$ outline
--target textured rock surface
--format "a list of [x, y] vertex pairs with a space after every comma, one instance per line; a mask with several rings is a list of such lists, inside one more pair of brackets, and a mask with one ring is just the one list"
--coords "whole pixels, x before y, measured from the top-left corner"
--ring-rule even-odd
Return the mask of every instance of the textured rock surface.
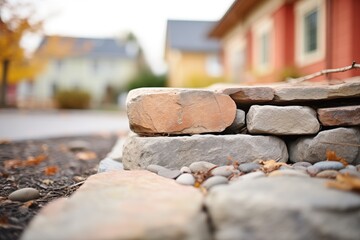
[[351, 97], [360, 97], [360, 81], [349, 81], [343, 84], [331, 85], [321, 85], [289, 86], [278, 86], [274, 88], [275, 94], [274, 101], [281, 102], [285, 102], [296, 101], [294, 102], [309, 100], [321, 100], [342, 98]]
[[313, 134], [319, 132], [320, 125], [317, 119], [316, 112], [312, 109], [308, 107], [300, 106], [276, 106], [266, 105], [264, 106], [254, 105], [251, 106], [246, 118], [247, 128], [250, 133], [262, 133], [280, 135]]
[[183, 166], [187, 166], [196, 161], [207, 161], [217, 165], [226, 165], [229, 157], [236, 160], [240, 163], [253, 161], [257, 159], [266, 160], [273, 159], [277, 161], [286, 162], [288, 158], [287, 148], [285, 144], [281, 139], [271, 136], [254, 136], [239, 134], [237, 135], [225, 135], [221, 136], [209, 135], [200, 135], [176, 137], [143, 137], [135, 136], [129, 137], [124, 146], [123, 162], [125, 169], [134, 169], [145, 168], [151, 164], [157, 164], [172, 169], [179, 169]]
[[327, 108], [321, 108], [317, 110], [318, 116], [319, 119], [322, 125], [327, 126], [351, 126], [360, 125], [360, 106], [358, 105], [356, 106], [339, 107]]
[[136, 133], [145, 134], [190, 134], [216, 132], [222, 132], [224, 129], [232, 124], [235, 118], [236, 110], [236, 104], [228, 95], [202, 90], [178, 89], [148, 89], [138, 89], [130, 91], [127, 100], [127, 112], [131, 129]]
[[241, 104], [249, 104], [269, 102], [269, 101], [273, 100], [274, 96], [274, 91], [271, 87], [255, 86], [240, 86], [242, 87], [237, 86], [231, 87], [232, 86], [227, 87], [223, 87], [219, 86], [220, 87], [214, 91], [218, 92], [230, 95], [230, 96], [236, 103]]
[[22, 237], [22, 240], [39, 239], [144, 239], [209, 239], [209, 234], [206, 223], [206, 219], [201, 211], [203, 198], [202, 194], [195, 188], [178, 184], [173, 180], [167, 179], [146, 171], [123, 171], [119, 172], [110, 172], [92, 175], [85, 183], [73, 196], [59, 204], [51, 204], [42, 209], [40, 213], [32, 221]]
[[324, 180], [300, 177], [274, 177], [254, 179], [250, 181], [236, 181], [232, 184], [225, 186], [219, 186], [211, 190], [206, 200], [206, 205], [215, 230], [215, 239], [338, 239], [358, 239], [360, 232], [358, 225], [360, 221], [360, 198], [358, 194], [326, 188]]
[[318, 133], [315, 137], [302, 137], [293, 142], [289, 144], [289, 149], [290, 161], [295, 162], [308, 161], [306, 162], [314, 163], [326, 160], [326, 150], [329, 149], [336, 152], [337, 156], [344, 158], [347, 162], [352, 163], [356, 163], [360, 162], [360, 148], [356, 145], [360, 145], [360, 131], [355, 128], [337, 128], [335, 129], [322, 131]]
[[245, 121], [246, 115], [244, 111], [239, 109], [237, 109], [236, 112], [236, 116], [233, 123], [227, 128], [226, 128], [225, 132], [228, 133], [240, 133], [242, 129], [245, 125]]

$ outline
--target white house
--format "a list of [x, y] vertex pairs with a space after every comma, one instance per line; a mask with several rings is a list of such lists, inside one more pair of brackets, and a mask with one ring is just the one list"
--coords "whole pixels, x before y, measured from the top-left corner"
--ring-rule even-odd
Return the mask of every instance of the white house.
[[114, 94], [120, 89], [137, 73], [143, 62], [142, 55], [138, 44], [134, 41], [130, 41], [113, 39], [75, 38], [73, 37], [47, 36], [43, 40], [36, 52], [47, 59], [47, 64], [43, 72], [35, 79], [33, 87], [34, 97], [36, 101], [47, 101], [52, 99], [57, 90], [66, 89], [79, 89], [87, 91], [91, 94], [93, 105], [100, 105], [108, 95]]

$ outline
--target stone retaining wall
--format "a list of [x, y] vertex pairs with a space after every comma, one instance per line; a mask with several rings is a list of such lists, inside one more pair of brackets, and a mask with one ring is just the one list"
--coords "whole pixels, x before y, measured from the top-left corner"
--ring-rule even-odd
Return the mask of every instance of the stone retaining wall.
[[145, 168], [152, 163], [171, 168], [179, 168], [196, 161], [207, 161], [218, 165], [225, 164], [230, 160], [241, 163], [272, 159], [283, 162], [300, 162], [305, 161], [313, 163], [326, 160], [326, 150], [335, 151], [338, 156], [353, 164], [360, 164], [360, 78], [356, 78], [334, 85], [313, 85], [241, 86], [216, 86], [206, 90], [159, 88], [161, 89], [137, 89], [130, 92], [127, 101], [127, 109], [130, 127], [135, 134], [131, 135], [124, 145], [123, 160], [124, 168], [129, 169]]

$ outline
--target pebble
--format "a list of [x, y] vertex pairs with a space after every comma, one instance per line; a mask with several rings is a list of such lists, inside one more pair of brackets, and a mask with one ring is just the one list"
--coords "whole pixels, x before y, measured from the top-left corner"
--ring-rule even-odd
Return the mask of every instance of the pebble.
[[110, 171], [117, 170], [124, 170], [123, 164], [120, 162], [119, 162], [107, 157], [107, 158], [104, 159], [100, 161], [98, 168], [98, 173]]
[[153, 164], [149, 165], [146, 167], [147, 170], [152, 172], [158, 174], [159, 171], [161, 170], [165, 170], [166, 168], [162, 166]]
[[360, 178], [360, 172], [348, 169], [343, 169], [339, 171], [339, 172], [343, 174], [347, 174], [354, 177]]
[[346, 169], [353, 170], [353, 171], [357, 171], [356, 167], [353, 165], [348, 165], [344, 168]]
[[291, 166], [287, 165], [284, 165], [280, 167], [279, 170], [290, 170], [295, 169]]
[[313, 166], [322, 170], [339, 170], [343, 168], [344, 168], [344, 166], [341, 162], [333, 161], [320, 161], [322, 162], [318, 162], [313, 165]]
[[235, 170], [234, 166], [230, 166], [232, 165], [228, 166], [221, 166], [216, 168], [211, 171], [211, 174], [215, 176], [221, 176], [228, 177], [232, 174], [233, 174]]
[[191, 171], [189, 167], [185, 166], [183, 166], [180, 170], [181, 173], [191, 173]]
[[213, 187], [217, 185], [226, 184], [228, 183], [228, 179], [226, 177], [220, 176], [213, 176], [209, 178], [202, 183], [201, 186], [207, 189], [211, 189]]
[[189, 167], [191, 171], [191, 172], [195, 173], [196, 172], [205, 172], [211, 169], [212, 168], [216, 167], [216, 165], [212, 163], [204, 161], [200, 161], [196, 162], [191, 163]]
[[339, 173], [338, 171], [334, 170], [325, 170], [323, 171], [322, 171], [316, 174], [316, 177], [321, 178], [326, 178], [335, 179], [336, 177]]
[[177, 183], [184, 185], [194, 185], [195, 183], [195, 179], [193, 175], [188, 173], [184, 173], [180, 175], [176, 180]]
[[297, 162], [292, 165], [294, 167], [296, 167], [301, 166], [306, 168], [310, 166], [312, 166], [312, 164], [311, 163], [302, 161], [303, 162]]
[[31, 200], [36, 199], [40, 197], [39, 191], [37, 189], [31, 188], [22, 188], [11, 193], [8, 197], [10, 200], [15, 201], [25, 202]]
[[268, 175], [269, 177], [282, 176], [288, 176], [305, 177], [309, 177], [309, 175], [300, 171], [289, 169], [286, 169], [282, 170], [276, 170], [272, 172]]
[[261, 168], [261, 165], [258, 163], [250, 162], [248, 163], [244, 163], [239, 165], [238, 169], [242, 172], [247, 173], [257, 170]]
[[265, 173], [264, 173], [261, 171], [256, 171], [258, 172], [253, 172], [243, 175], [238, 178], [238, 180], [247, 180], [263, 177], [265, 177]]
[[71, 151], [76, 151], [89, 150], [90, 148], [90, 146], [88, 142], [80, 140], [73, 140], [75, 141], [70, 141], [67, 145], [68, 149]]
[[360, 173], [360, 164], [356, 165], [357, 172], [358, 170]]
[[182, 174], [181, 173], [179, 170], [171, 170], [167, 169], [163, 169], [158, 171], [158, 175], [163, 177], [171, 179], [175, 179]]
[[307, 172], [306, 169], [307, 171], [307, 167], [303, 166], [296, 166], [292, 168], [295, 170], [299, 170], [300, 171]]
[[308, 173], [312, 175], [312, 176], [315, 175], [320, 172], [326, 170], [339, 170], [344, 168], [344, 166], [341, 162], [333, 161], [320, 161], [322, 162], [318, 162], [313, 165], [308, 167], [307, 169]]

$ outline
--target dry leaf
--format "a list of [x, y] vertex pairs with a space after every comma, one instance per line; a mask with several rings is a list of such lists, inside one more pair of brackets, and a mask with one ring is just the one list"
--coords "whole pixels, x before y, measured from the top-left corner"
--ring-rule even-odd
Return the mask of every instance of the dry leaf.
[[337, 161], [341, 162], [344, 166], [347, 166], [348, 164], [348, 162], [343, 158], [337, 156], [335, 151], [334, 151], [327, 149], [326, 152], [327, 161]]
[[84, 152], [80, 152], [76, 153], [76, 157], [80, 160], [92, 160], [96, 158], [97, 156], [95, 152], [89, 151], [82, 151]]
[[0, 145], [10, 144], [12, 142], [10, 140], [6, 139], [0, 139]]
[[10, 159], [12, 160], [8, 160], [4, 161], [4, 167], [7, 169], [15, 168], [21, 166], [22, 166], [23, 162], [22, 160], [14, 159]]
[[338, 189], [342, 190], [351, 191], [360, 191], [360, 178], [355, 177], [350, 175], [347, 173], [343, 174], [338, 174], [335, 181], [329, 181], [325, 184], [329, 187]]
[[59, 169], [57, 166], [49, 166], [45, 168], [44, 171], [45, 175], [49, 176], [52, 175], [53, 175], [57, 173]]
[[15, 168], [20, 167], [34, 166], [39, 164], [45, 160], [46, 160], [47, 156], [45, 154], [41, 154], [35, 157], [28, 157], [28, 159], [26, 160], [20, 160], [16, 159], [8, 160], [4, 161], [4, 167], [7, 169]]
[[258, 162], [263, 165], [261, 168], [261, 170], [265, 173], [269, 173], [278, 169], [282, 166], [288, 164], [281, 162], [277, 162], [274, 160], [262, 160]]

